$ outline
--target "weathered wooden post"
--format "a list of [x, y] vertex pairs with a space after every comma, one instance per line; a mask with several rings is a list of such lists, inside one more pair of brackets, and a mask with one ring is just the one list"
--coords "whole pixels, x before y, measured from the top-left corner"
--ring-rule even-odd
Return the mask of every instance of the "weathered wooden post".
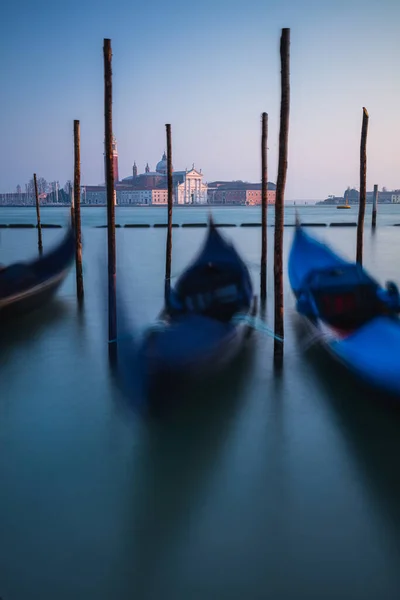
[[74, 194], [73, 187], [70, 182], [69, 186], [70, 194], [70, 200], [71, 204], [70, 208], [71, 216], [71, 225], [74, 229], [75, 225], [74, 210]]
[[261, 306], [265, 305], [267, 289], [267, 216], [268, 194], [267, 187], [268, 183], [267, 160], [267, 148], [268, 126], [268, 114], [264, 112], [262, 116], [261, 155], [262, 184], [261, 195], [262, 231], [261, 250], [261, 262], [260, 285], [260, 294]]
[[169, 298], [171, 283], [171, 269], [172, 247], [172, 221], [173, 199], [173, 190], [172, 167], [172, 153], [171, 130], [171, 125], [166, 123], [167, 151], [167, 169], [168, 191], [168, 226], [167, 231], [166, 254], [165, 283], [165, 303], [167, 304]]
[[378, 197], [378, 185], [376, 184], [374, 185], [373, 196], [373, 200], [372, 219], [372, 228], [374, 229], [376, 226], [377, 209]]
[[284, 208], [284, 196], [288, 162], [288, 144], [290, 97], [290, 28], [283, 28], [280, 43], [281, 73], [281, 98], [279, 144], [279, 155], [275, 210], [274, 268], [274, 294], [275, 298], [274, 315], [274, 328], [276, 336], [274, 342], [274, 363], [276, 367], [281, 367], [283, 363], [284, 314], [283, 285], [283, 256]]
[[84, 292], [83, 282], [82, 259], [81, 225], [80, 202], [80, 120], [74, 120], [74, 188], [75, 192], [74, 197], [74, 216], [75, 238], [75, 252], [76, 274], [77, 297], [80, 302], [83, 300]]
[[36, 212], [37, 218], [38, 240], [38, 248], [39, 254], [43, 254], [42, 235], [41, 226], [40, 211], [39, 196], [38, 192], [37, 179], [36, 173], [35, 172], [33, 176], [34, 180], [35, 195], [36, 201]]
[[361, 137], [360, 150], [360, 188], [359, 209], [357, 231], [357, 239], [356, 260], [361, 266], [363, 261], [363, 234], [366, 199], [366, 170], [367, 164], [366, 151], [367, 137], [369, 116], [365, 107], [363, 107], [363, 113]]
[[[114, 171], [112, 141], [112, 57], [111, 40], [105, 38], [103, 50], [104, 60], [104, 85], [105, 127], [105, 155], [107, 202], [107, 220], [108, 242], [108, 305], [109, 327], [109, 341], [116, 340], [117, 334], [116, 291], [116, 254], [115, 221], [114, 186]], [[109, 343], [109, 355], [111, 360], [115, 360], [117, 347], [116, 342]]]

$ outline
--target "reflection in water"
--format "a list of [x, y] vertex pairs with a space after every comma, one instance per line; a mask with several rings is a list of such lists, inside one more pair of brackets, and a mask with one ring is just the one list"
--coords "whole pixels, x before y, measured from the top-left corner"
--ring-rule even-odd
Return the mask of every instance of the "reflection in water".
[[[277, 599], [307, 598], [320, 600], [398, 598], [398, 555], [394, 549], [398, 533], [400, 494], [396, 480], [399, 451], [398, 418], [337, 371], [329, 375], [334, 365], [327, 361], [327, 374], [322, 370], [318, 352], [299, 355], [291, 327], [294, 299], [286, 284], [285, 370], [278, 378], [272, 368], [273, 340], [261, 333], [253, 337], [257, 345], [256, 363], [240, 374], [240, 359], [226, 375], [187, 391], [179, 411], [172, 412], [160, 421], [140, 419], [109, 379], [107, 369], [107, 293], [100, 294], [102, 273], [93, 265], [106, 246], [105, 230], [85, 229], [85, 310], [78, 313], [74, 275], [71, 271], [58, 296], [44, 311], [24, 319], [23, 327], [10, 327], [0, 343], [1, 378], [0, 459], [1, 596], [18, 599], [41, 597], [45, 600], [77, 598], [158, 600], [162, 598]], [[165, 250], [165, 230], [118, 230], [116, 239], [124, 239], [127, 249], [117, 255], [120, 269], [125, 255], [132, 259], [124, 270], [129, 280], [128, 307], [140, 327], [152, 321], [162, 303], [164, 266], [159, 260]], [[365, 263], [381, 280], [398, 279], [397, 249], [398, 227], [379, 228], [373, 253], [369, 248], [369, 235], [365, 236]], [[193, 231], [183, 228], [175, 230], [174, 261], [177, 272], [197, 245]], [[323, 227], [321, 235], [347, 255], [355, 257], [355, 231]], [[247, 259], [254, 264], [259, 260], [258, 238], [252, 229], [237, 227], [231, 232]], [[28, 255], [37, 242], [26, 232], [8, 232], [7, 241], [8, 259]], [[88, 223], [105, 217], [104, 209], [84, 209]], [[267, 315], [272, 327], [273, 299], [269, 292]], [[119, 209], [130, 223], [135, 209]], [[294, 232], [285, 228], [285, 252]], [[273, 270], [269, 270], [268, 291], [273, 289]], [[254, 285], [259, 285], [259, 268], [254, 270]], [[182, 209], [183, 222], [192, 218]], [[336, 210], [327, 220], [337, 220]], [[151, 209], [152, 219], [162, 221]], [[322, 209], [315, 209], [319, 221]]]
[[85, 327], [85, 309], [84, 298], [77, 300], [76, 309], [78, 328], [83, 331], [84, 331]]
[[129, 579], [133, 579], [134, 588], [139, 598], [152, 597], [151, 590], [157, 579], [157, 573], [166, 568], [180, 542], [191, 527], [191, 516], [201, 504], [207, 502], [207, 482], [217, 464], [220, 450], [229, 437], [244, 395], [244, 389], [252, 371], [254, 346], [250, 344], [225, 373], [206, 382], [194, 389], [187, 391], [179, 410], [165, 413], [162, 421], [152, 420], [148, 422], [146, 440], [141, 467], [133, 482], [133, 501], [130, 507], [131, 515], [125, 520], [131, 523], [126, 538], [130, 540], [123, 554], [134, 557]]
[[[340, 430], [344, 436], [352, 455], [358, 463], [358, 471], [363, 473], [369, 490], [380, 515], [385, 519], [387, 524], [386, 531], [388, 537], [393, 537], [394, 544], [399, 552], [400, 528], [400, 467], [398, 458], [400, 454], [400, 438], [399, 434], [400, 414], [400, 404], [363, 384], [343, 366], [332, 359], [327, 352], [321, 352], [317, 345], [313, 345], [304, 355], [305, 359], [314, 366], [316, 376], [325, 389], [328, 407], [331, 408], [340, 425]], [[299, 321], [295, 329], [299, 340], [304, 333], [304, 325]]]
[[1, 363], [12, 358], [14, 350], [23, 345], [27, 348], [34, 343], [38, 336], [45, 335], [47, 328], [50, 328], [65, 318], [69, 308], [68, 303], [60, 298], [55, 297], [42, 309], [38, 309], [25, 315], [19, 315], [17, 319], [9, 320], [2, 324], [1, 328], [0, 349], [0, 359]]

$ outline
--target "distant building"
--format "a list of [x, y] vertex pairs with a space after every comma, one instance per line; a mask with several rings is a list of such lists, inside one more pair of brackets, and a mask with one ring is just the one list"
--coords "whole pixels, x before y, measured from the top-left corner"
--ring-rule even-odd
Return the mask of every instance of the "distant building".
[[118, 189], [116, 192], [117, 205], [150, 205], [152, 197], [152, 190], [144, 190], [122, 189]]
[[105, 205], [107, 202], [107, 195], [105, 186], [101, 185], [102, 186], [81, 186], [81, 196], [80, 200], [82, 205]]
[[151, 198], [151, 204], [154, 205], [166, 205], [168, 202], [168, 190], [166, 189], [154, 189], [150, 191], [152, 195]]
[[352, 204], [359, 203], [359, 191], [354, 188], [349, 188], [349, 187], [345, 190], [344, 195], [344, 199], [345, 203]]
[[[400, 192], [399, 190], [395, 190], [389, 191], [384, 188], [383, 190], [378, 192], [378, 202], [381, 203], [391, 203], [392, 201], [392, 196], [395, 195], [399, 194]], [[373, 192], [370, 192], [371, 196], [371, 200], [368, 200], [368, 194], [370, 193], [367, 193], [367, 201], [373, 202], [372, 201]]]
[[[132, 175], [122, 179], [120, 183], [126, 187], [132, 189], [142, 190], [165, 186], [166, 182], [166, 176], [164, 172], [164, 163], [163, 158], [157, 165], [156, 171], [151, 171], [148, 163], [146, 164], [144, 173], [138, 174], [138, 169], [135, 161], [132, 170]], [[165, 162], [166, 165], [166, 158], [164, 152]], [[157, 169], [160, 168], [160, 173]]]
[[[322, 201], [315, 203], [321, 205], [334, 205], [346, 203], [353, 205], [358, 204], [360, 195], [357, 189], [348, 187], [345, 191], [343, 197], [331, 196]], [[396, 190], [388, 191], [385, 187], [382, 190], [378, 192], [378, 204], [391, 203], [396, 203], [400, 202], [397, 198], [400, 196], [400, 190]], [[366, 191], [366, 203], [369, 204], [373, 202], [373, 191]]]
[[329, 195], [325, 200], [316, 202], [317, 205], [340, 205], [345, 203], [345, 201], [344, 197], [340, 197], [332, 195]]
[[[36, 199], [34, 191], [29, 191], [25, 192], [17, 192], [0, 194], [0, 206], [34, 206], [36, 203]], [[53, 192], [46, 193], [45, 191], [38, 194], [40, 205], [53, 205], [69, 203], [69, 199], [68, 194], [58, 189]]]
[[[216, 181], [208, 184], [208, 203], [220, 205], [247, 205], [249, 206], [261, 204], [261, 183], [249, 183], [241, 181]], [[271, 205], [275, 204], [276, 186], [272, 182], [268, 182], [267, 187], [267, 203]]]
[[396, 204], [400, 203], [400, 190], [395, 190], [392, 192], [391, 199], [391, 203], [396, 203]]
[[10, 206], [14, 205], [19, 206], [29, 206], [35, 204], [35, 197], [33, 193], [25, 192], [14, 192], [12, 193], [4, 193], [0, 194], [0, 205], [5, 206]]
[[166, 189], [141, 190], [129, 189], [120, 189], [116, 191], [117, 205], [162, 205], [167, 204], [168, 196], [168, 190]]
[[208, 185], [202, 182], [203, 174], [195, 169], [193, 164], [192, 169], [173, 173], [173, 180], [175, 203], [181, 205], [197, 204], [202, 205], [207, 204], [207, 199]]
[[[122, 179], [121, 184], [127, 190], [151, 190], [158, 193], [152, 194], [151, 204], [165, 204], [167, 201], [167, 157], [164, 151], [160, 161], [157, 163], [155, 171], [151, 171], [147, 162], [144, 173], [138, 174], [137, 166], [135, 161], [132, 170], [132, 175]], [[195, 169], [193, 164], [192, 169], [188, 170], [172, 172], [173, 184], [173, 191], [174, 203], [182, 205], [195, 204], [207, 204], [207, 184], [203, 183], [203, 176], [202, 172]]]
[[[115, 201], [117, 205], [126, 206], [138, 206], [161, 205], [167, 204], [168, 192], [167, 188], [143, 189], [135, 189], [134, 187], [121, 184], [116, 184], [114, 193], [115, 195]], [[107, 191], [105, 186], [81, 186], [81, 205], [106, 205], [107, 201]]]

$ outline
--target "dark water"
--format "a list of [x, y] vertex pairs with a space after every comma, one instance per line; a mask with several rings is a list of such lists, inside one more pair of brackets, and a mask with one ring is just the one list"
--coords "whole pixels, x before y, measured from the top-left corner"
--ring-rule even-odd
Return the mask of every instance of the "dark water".
[[[92, 598], [99, 599], [243, 600], [320, 599], [396, 599], [400, 597], [400, 410], [383, 404], [378, 394], [365, 389], [334, 367], [317, 348], [307, 349], [307, 337], [295, 313], [293, 297], [285, 279], [285, 365], [281, 376], [274, 375], [272, 365], [273, 339], [257, 332], [246, 355], [224, 376], [188, 393], [186, 407], [161, 423], [146, 423], [131, 411], [109, 376], [107, 362], [106, 309], [101, 293], [101, 267], [106, 251], [106, 230], [90, 227], [105, 221], [105, 208], [83, 210], [85, 305], [81, 314], [76, 307], [74, 271], [64, 283], [56, 300], [43, 311], [2, 329], [0, 352], [0, 595], [4, 600]], [[128, 301], [141, 325], [150, 323], [162, 305], [165, 229], [118, 229], [118, 277], [127, 281]], [[380, 207], [378, 230], [372, 235], [369, 226], [365, 230], [365, 264], [377, 278], [399, 280], [400, 229], [390, 225], [400, 221], [400, 211], [391, 207]], [[31, 256], [36, 250], [35, 230], [0, 230], [0, 261], [5, 262]], [[203, 229], [176, 228], [173, 235], [173, 273], [178, 273], [192, 257], [205, 234]], [[224, 230], [246, 257], [258, 288], [260, 229], [234, 228]], [[315, 232], [349, 257], [355, 255], [355, 228], [315, 228]], [[357, 219], [355, 211], [305, 207], [299, 210], [304, 221], [327, 222]], [[216, 221], [241, 223], [258, 219], [257, 209], [222, 209], [214, 211]], [[148, 218], [152, 210], [156, 222], [164, 222], [163, 209], [117, 209], [117, 223]], [[29, 209], [8, 209], [0, 212], [0, 222], [34, 221]], [[206, 219], [207, 209], [182, 209], [174, 216], [182, 222]], [[44, 222], [65, 222], [67, 210], [49, 209], [41, 214]], [[44, 246], [57, 242], [62, 230], [44, 230]], [[285, 259], [294, 230], [285, 229]], [[266, 312], [269, 326], [273, 321], [271, 294]], [[269, 229], [269, 260], [272, 256], [273, 231]], [[267, 282], [272, 293], [272, 261]], [[288, 209], [287, 220], [294, 219], [294, 209]]]

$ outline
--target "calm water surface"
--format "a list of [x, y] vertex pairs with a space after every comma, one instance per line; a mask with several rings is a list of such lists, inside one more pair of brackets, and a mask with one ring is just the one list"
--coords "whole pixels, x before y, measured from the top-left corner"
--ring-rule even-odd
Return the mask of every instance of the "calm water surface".
[[[314, 599], [394, 600], [400, 597], [400, 411], [383, 404], [379, 396], [357, 384], [311, 346], [294, 309], [294, 300], [285, 277], [285, 366], [281, 376], [274, 375], [272, 365], [273, 339], [257, 332], [247, 353], [226, 375], [188, 394], [186, 407], [161, 423], [147, 423], [132, 412], [110, 377], [107, 362], [106, 308], [101, 292], [106, 250], [106, 231], [94, 227], [106, 222], [105, 208], [83, 210], [85, 309], [79, 313], [75, 298], [75, 274], [72, 270], [54, 302], [43, 311], [25, 318], [17, 327], [3, 327], [0, 348], [0, 595], [4, 600], [125, 599], [217, 600]], [[118, 277], [125, 282], [128, 302], [140, 326], [152, 322], [162, 305], [165, 229], [118, 229]], [[399, 280], [400, 228], [391, 226], [400, 221], [400, 208], [382, 206], [378, 216], [379, 226], [374, 235], [365, 229], [365, 266], [381, 280]], [[37, 251], [35, 230], [0, 230], [0, 261], [5, 262], [31, 257]], [[195, 253], [205, 234], [205, 230], [177, 228], [173, 233], [173, 274], [179, 273]], [[247, 259], [258, 290], [260, 230], [240, 227], [224, 230]], [[356, 228], [321, 227], [312, 230], [348, 257], [355, 256]], [[357, 212], [304, 206], [299, 212], [305, 222], [357, 221]], [[165, 222], [165, 209], [117, 209], [117, 222]], [[239, 223], [259, 221], [259, 209], [223, 209], [213, 210], [216, 221]], [[0, 212], [0, 223], [35, 222], [31, 209], [5, 209]], [[201, 221], [207, 219], [207, 209], [177, 209], [174, 222]], [[68, 209], [43, 209], [42, 222], [65, 224]], [[43, 230], [45, 248], [59, 240], [63, 230]], [[285, 228], [285, 260], [294, 229]], [[274, 323], [271, 296], [267, 307], [267, 323]], [[273, 231], [269, 229], [269, 260], [272, 256]], [[294, 209], [287, 209], [287, 222], [294, 222]], [[272, 293], [272, 261], [267, 282]]]

